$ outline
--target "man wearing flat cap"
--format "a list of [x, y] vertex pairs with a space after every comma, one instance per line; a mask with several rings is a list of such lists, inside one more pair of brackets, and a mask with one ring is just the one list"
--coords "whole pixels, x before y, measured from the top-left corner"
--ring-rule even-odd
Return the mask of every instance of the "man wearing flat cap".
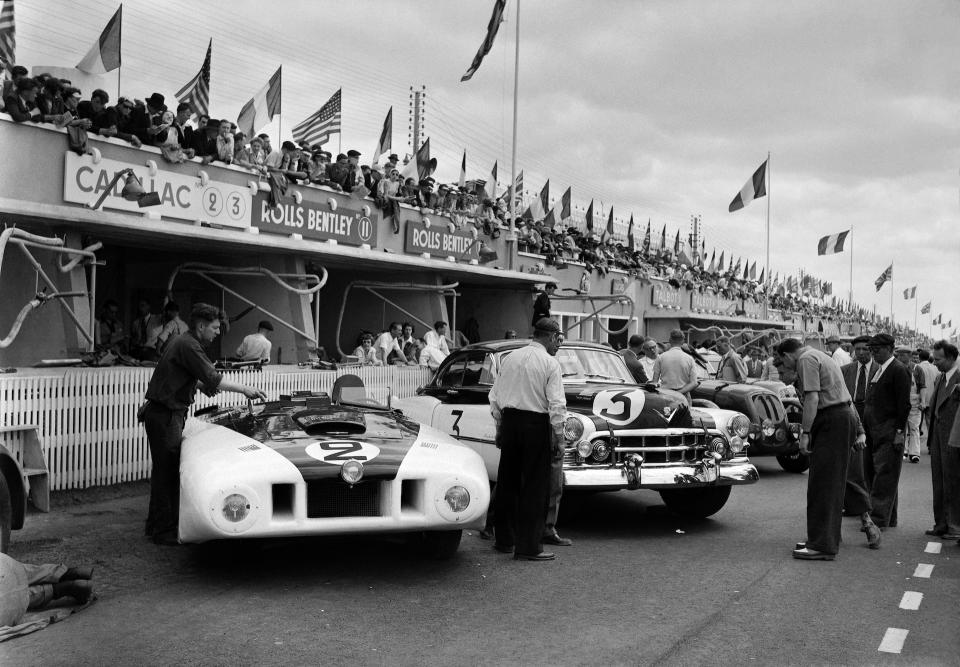
[[897, 510], [898, 488], [905, 445], [905, 431], [910, 408], [910, 381], [909, 372], [894, 356], [895, 338], [887, 333], [879, 333], [872, 337], [868, 344], [873, 360], [878, 367], [869, 381], [865, 398], [864, 425], [867, 435], [867, 447], [865, 459], [865, 475], [871, 491], [872, 516], [874, 523], [882, 529], [897, 526]]
[[270, 362], [272, 343], [265, 335], [269, 332], [273, 332], [274, 328], [270, 321], [263, 320], [258, 325], [258, 331], [245, 337], [236, 352], [236, 356], [242, 361], [259, 361], [265, 364]]
[[838, 366], [842, 367], [852, 362], [852, 358], [841, 346], [841, 341], [839, 335], [832, 335], [827, 338], [826, 345], [831, 357], [837, 362]]
[[489, 395], [492, 416], [496, 425], [496, 443], [500, 451], [495, 507], [495, 549], [503, 553], [513, 553], [516, 560], [535, 561], [554, 560], [555, 554], [542, 551], [547, 514], [552, 459], [562, 459], [564, 451], [563, 425], [566, 406], [560, 365], [555, 356], [562, 342], [560, 327], [554, 320], [543, 318], [536, 323], [532, 342], [506, 356]]

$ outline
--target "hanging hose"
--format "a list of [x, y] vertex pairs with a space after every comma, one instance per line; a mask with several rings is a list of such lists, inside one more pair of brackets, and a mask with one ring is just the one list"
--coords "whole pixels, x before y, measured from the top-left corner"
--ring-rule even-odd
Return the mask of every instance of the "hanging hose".
[[297, 288], [289, 284], [279, 275], [263, 267], [231, 267], [219, 266], [202, 263], [184, 263], [175, 268], [168, 281], [167, 289], [168, 299], [171, 298], [174, 282], [180, 270], [189, 271], [206, 271], [223, 275], [261, 275], [269, 278], [286, 290], [299, 295], [312, 295], [319, 291], [327, 282], [328, 274], [325, 268], [319, 267], [323, 273], [322, 278], [314, 274], [302, 274], [301, 279], [314, 278], [318, 283], [312, 287], [304, 288]]
[[[594, 309], [592, 313], [584, 318], [583, 321], [595, 319], [600, 329], [609, 335], [618, 335], [627, 332], [636, 310], [636, 305], [632, 298], [625, 294], [606, 296], [595, 296], [577, 294], [573, 295], [555, 295], [550, 299], [555, 300], [582, 301], [589, 302], [590, 307]], [[605, 325], [599, 317], [599, 313], [615, 304], [621, 304], [625, 302], [630, 303], [630, 312], [626, 319], [626, 323], [618, 329], [614, 330]], [[599, 300], [608, 301], [607, 306], [597, 307], [595, 302]], [[568, 327], [563, 333], [581, 324], [582, 321]]]
[[39, 292], [36, 297], [30, 301], [22, 308], [12, 326], [6, 337], [0, 341], [0, 349], [7, 348], [16, 338], [23, 323], [26, 319], [30, 312], [39, 307], [54, 297], [51, 295], [47, 295]]

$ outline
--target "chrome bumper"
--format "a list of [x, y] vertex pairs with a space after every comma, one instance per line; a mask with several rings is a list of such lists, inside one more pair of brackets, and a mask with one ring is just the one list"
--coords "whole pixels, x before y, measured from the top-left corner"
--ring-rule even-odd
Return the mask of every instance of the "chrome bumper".
[[565, 488], [601, 490], [636, 489], [663, 489], [683, 487], [744, 485], [757, 482], [759, 478], [757, 470], [747, 459], [716, 462], [706, 458], [698, 463], [676, 463], [642, 464], [634, 470], [639, 474], [632, 475], [625, 464], [607, 466], [575, 465], [563, 467]]

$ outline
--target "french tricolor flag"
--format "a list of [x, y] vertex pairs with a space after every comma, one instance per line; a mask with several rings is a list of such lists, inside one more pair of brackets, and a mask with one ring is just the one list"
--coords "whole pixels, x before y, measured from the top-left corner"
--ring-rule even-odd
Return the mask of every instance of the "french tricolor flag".
[[729, 212], [733, 212], [742, 208], [755, 199], [766, 195], [766, 174], [768, 161], [765, 160], [746, 183], [741, 190], [730, 203], [729, 208]]
[[121, 67], [121, 40], [122, 6], [121, 4], [102, 32], [98, 40], [94, 44], [90, 50], [77, 66], [77, 69], [89, 74], [102, 74]]
[[845, 241], [851, 231], [849, 230], [840, 233], [822, 237], [818, 243], [818, 255], [827, 255], [839, 253], [843, 251]]

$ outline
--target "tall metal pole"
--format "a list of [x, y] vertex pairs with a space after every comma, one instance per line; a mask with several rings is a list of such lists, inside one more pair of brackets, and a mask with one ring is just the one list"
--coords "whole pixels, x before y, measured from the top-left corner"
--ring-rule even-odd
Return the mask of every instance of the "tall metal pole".
[[[520, 51], [520, 0], [516, 0], [515, 58], [513, 116], [513, 126], [511, 168], [510, 195], [509, 209], [510, 217], [507, 239], [508, 243], [514, 243], [516, 239], [515, 219], [516, 215], [515, 206], [516, 193], [514, 189], [516, 177], [517, 132], [518, 116], [519, 55]], [[514, 269], [514, 248], [508, 249], [509, 257], [509, 268]]]
[[765, 261], [766, 275], [767, 279], [769, 279], [770, 273], [770, 228], [771, 184], [772, 179], [771, 178], [770, 165], [771, 155], [768, 150], [767, 169], [766, 168], [767, 187], [767, 208], [766, 231], [766, 263]]
[[915, 320], [914, 333], [919, 339], [918, 322], [918, 304], [919, 298], [916, 293], [914, 293], [915, 309]]
[[893, 301], [893, 294], [894, 290], [893, 285], [893, 269], [893, 263], [891, 263], [890, 289], [890, 314], [891, 332], [894, 326]]
[[850, 230], [850, 277], [849, 298], [848, 302], [851, 309], [852, 307], [853, 281], [853, 240], [854, 236], [853, 231], [853, 225], [851, 225]]

